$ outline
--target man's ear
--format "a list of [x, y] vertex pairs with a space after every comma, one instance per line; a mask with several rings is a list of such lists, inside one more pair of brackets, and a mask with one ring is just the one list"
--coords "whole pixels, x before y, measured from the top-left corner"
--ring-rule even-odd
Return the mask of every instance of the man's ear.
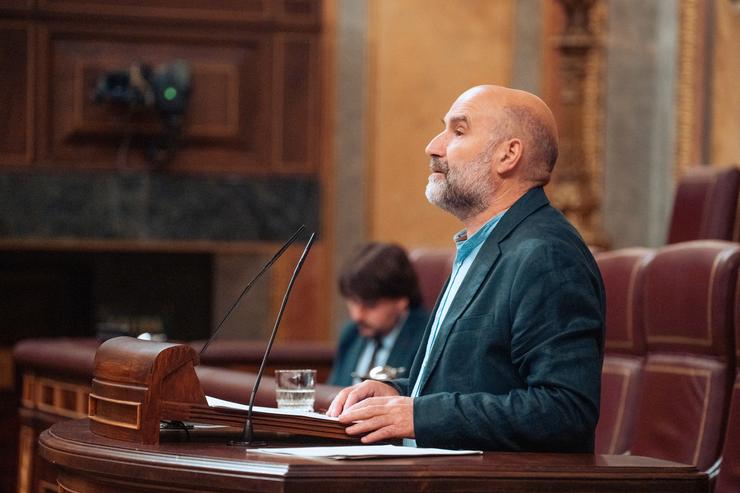
[[407, 297], [401, 297], [396, 300], [396, 307], [399, 312], [402, 312], [409, 308], [410, 304], [410, 299]]
[[513, 171], [521, 160], [523, 149], [523, 145], [522, 140], [515, 138], [502, 142], [497, 153], [497, 157], [495, 161], [495, 169], [498, 174], [507, 174]]

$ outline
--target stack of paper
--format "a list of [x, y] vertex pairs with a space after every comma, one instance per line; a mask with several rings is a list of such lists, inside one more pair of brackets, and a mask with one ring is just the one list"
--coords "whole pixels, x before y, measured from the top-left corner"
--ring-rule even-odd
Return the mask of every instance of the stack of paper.
[[422, 448], [387, 445], [367, 445], [363, 446], [304, 447], [286, 448], [264, 448], [254, 449], [249, 451], [268, 454], [315, 458], [346, 459], [357, 459], [391, 457], [447, 456], [462, 455], [482, 454], [482, 451], [470, 450], [453, 450], [434, 448]]
[[[345, 431], [346, 425], [339, 422], [337, 418], [331, 417], [316, 413], [254, 406], [252, 414], [253, 428], [255, 432], [265, 432], [280, 433], [297, 436], [318, 437], [357, 442], [358, 438], [347, 435]], [[179, 420], [239, 427], [243, 427], [247, 416], [248, 406], [207, 396], [208, 405], [173, 403], [169, 402], [164, 404], [167, 408], [166, 415]]]

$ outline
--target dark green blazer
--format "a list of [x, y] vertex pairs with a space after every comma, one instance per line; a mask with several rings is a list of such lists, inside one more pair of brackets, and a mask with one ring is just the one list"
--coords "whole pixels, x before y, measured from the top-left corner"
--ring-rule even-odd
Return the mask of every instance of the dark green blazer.
[[[411, 308], [385, 364], [395, 368], [406, 368], [404, 375], [407, 375], [416, 354], [428, 320], [428, 312], [421, 307]], [[369, 340], [359, 335], [356, 324], [351, 322], [343, 327], [341, 333], [332, 371], [328, 381], [330, 385], [347, 386], [352, 385], [352, 374], [355, 370], [358, 361]]]
[[592, 255], [577, 232], [560, 212], [551, 207], [541, 187], [529, 191], [507, 211], [480, 250], [450, 307], [436, 339], [425, 374], [420, 377], [420, 369], [429, 335], [426, 331], [408, 378], [390, 382], [404, 395], [409, 395], [416, 379], [421, 378], [420, 396], [414, 400], [414, 428], [418, 446], [494, 450], [574, 452], [592, 452], [599, 407], [605, 305], [602, 279]]

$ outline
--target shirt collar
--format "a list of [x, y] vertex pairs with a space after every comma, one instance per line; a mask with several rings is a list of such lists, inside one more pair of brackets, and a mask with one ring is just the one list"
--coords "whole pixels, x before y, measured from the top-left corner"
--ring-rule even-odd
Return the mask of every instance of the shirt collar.
[[463, 262], [471, 253], [482, 245], [488, 238], [497, 224], [508, 209], [506, 209], [493, 217], [488, 221], [475, 233], [471, 236], [467, 238], [467, 230], [462, 230], [453, 237], [457, 250], [455, 262]]
[[381, 343], [381, 347], [390, 350], [395, 343], [407, 318], [408, 318], [409, 310], [406, 310], [400, 317], [393, 329], [387, 335], [382, 338]]

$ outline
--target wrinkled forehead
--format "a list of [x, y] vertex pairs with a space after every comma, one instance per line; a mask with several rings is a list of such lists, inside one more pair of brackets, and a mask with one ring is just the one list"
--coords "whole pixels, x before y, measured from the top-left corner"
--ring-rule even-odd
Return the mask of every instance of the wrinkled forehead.
[[446, 116], [445, 121], [456, 118], [463, 117], [469, 121], [479, 121], [485, 124], [501, 124], [501, 122], [510, 120], [505, 113], [506, 108], [523, 108], [549, 130], [552, 135], [557, 136], [557, 127], [554, 116], [548, 106], [538, 97], [528, 92], [494, 85], [483, 85], [469, 89], [459, 96], [452, 105]]
[[489, 122], [498, 115], [503, 106], [500, 99], [477, 88], [473, 88], [465, 92], [454, 101], [444, 118], [445, 123], [450, 124], [460, 121], [470, 124], [484, 122]]

